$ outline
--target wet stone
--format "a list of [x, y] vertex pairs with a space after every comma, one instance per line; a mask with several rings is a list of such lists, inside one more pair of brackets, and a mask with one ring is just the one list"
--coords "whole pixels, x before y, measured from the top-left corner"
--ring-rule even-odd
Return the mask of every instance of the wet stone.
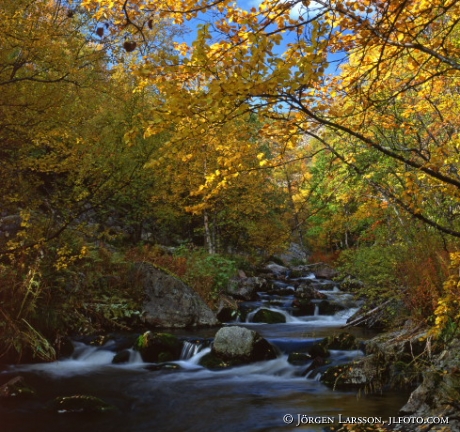
[[35, 390], [28, 385], [25, 380], [23, 376], [18, 376], [11, 379], [0, 387], [0, 400], [10, 399], [15, 398], [25, 398], [35, 395]]
[[51, 404], [52, 410], [60, 414], [79, 413], [105, 413], [114, 410], [113, 406], [96, 397], [88, 395], [75, 395], [71, 396], [58, 397], [53, 400]]
[[252, 322], [257, 323], [265, 323], [269, 324], [284, 323], [286, 322], [286, 318], [282, 313], [275, 311], [267, 309], [260, 309], [259, 311], [255, 313], [252, 319]]

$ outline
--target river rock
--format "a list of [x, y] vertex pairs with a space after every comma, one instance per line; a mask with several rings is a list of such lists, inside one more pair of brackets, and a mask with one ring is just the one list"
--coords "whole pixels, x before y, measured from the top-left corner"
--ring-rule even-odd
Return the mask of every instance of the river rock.
[[312, 361], [312, 358], [310, 354], [301, 352], [291, 352], [288, 357], [288, 362], [294, 365], [304, 365], [307, 363]]
[[177, 337], [168, 333], [154, 333], [150, 331], [147, 331], [137, 339], [133, 349], [138, 350], [145, 362], [165, 362], [179, 360], [183, 344]]
[[220, 359], [228, 361], [233, 365], [240, 364], [244, 364], [259, 361], [272, 359], [276, 358], [276, 353], [275, 349], [268, 341], [263, 338], [256, 332], [243, 327], [234, 326], [230, 327], [225, 327], [221, 329], [216, 333], [212, 348], [212, 353]]
[[320, 344], [330, 350], [357, 350], [361, 347], [355, 336], [347, 332], [343, 332], [337, 335], [332, 335], [325, 338]]
[[338, 276], [338, 271], [330, 266], [326, 264], [317, 264], [312, 270], [316, 277], [316, 278], [321, 279], [333, 279], [333, 278]]
[[313, 316], [315, 312], [316, 308], [315, 304], [309, 299], [299, 298], [295, 298], [292, 304], [293, 308], [293, 315], [298, 316]]
[[112, 360], [112, 364], [121, 364], [128, 363], [130, 359], [131, 354], [129, 350], [122, 350], [116, 354]]
[[321, 381], [328, 387], [342, 389], [348, 389], [359, 388], [370, 384], [372, 380], [363, 368], [358, 366], [358, 362], [329, 367], [321, 377]]
[[265, 323], [270, 324], [281, 323], [285, 323], [286, 321], [286, 316], [281, 313], [273, 310], [267, 309], [260, 309], [260, 310], [256, 312], [252, 318], [252, 322], [257, 323]]
[[221, 322], [235, 321], [240, 314], [239, 307], [239, 302], [233, 298], [223, 293], [219, 293], [219, 303], [218, 310], [216, 314], [217, 319]]
[[326, 300], [322, 300], [322, 301], [318, 303], [319, 314], [322, 315], [333, 315], [338, 312], [346, 309], [345, 307], [339, 304]]
[[314, 287], [309, 284], [303, 283], [297, 287], [297, 288], [294, 294], [295, 297], [303, 299], [326, 299], [327, 297], [326, 295], [320, 292]]
[[145, 312], [142, 319], [149, 325], [159, 327], [172, 327], [181, 328], [195, 326], [209, 326], [216, 325], [218, 321], [214, 313], [194, 290], [179, 279], [160, 270], [148, 263], [142, 263], [137, 266], [138, 278], [144, 287], [148, 300], [143, 307]]
[[266, 268], [268, 270], [276, 276], [278, 277], [283, 276], [287, 276], [291, 273], [289, 268], [272, 262], [267, 265]]
[[61, 414], [90, 413], [103, 413], [114, 410], [113, 406], [96, 397], [88, 395], [72, 395], [74, 396], [59, 397], [55, 398], [51, 404], [51, 409]]
[[322, 358], [326, 358], [330, 356], [330, 353], [327, 347], [326, 347], [320, 343], [315, 343], [309, 350], [309, 355], [313, 358], [318, 358], [318, 357]]
[[28, 385], [25, 380], [23, 376], [18, 376], [11, 379], [1, 386], [0, 387], [0, 400], [15, 398], [19, 398], [30, 397], [35, 395], [35, 390]]
[[267, 290], [268, 287], [267, 280], [261, 277], [245, 277], [243, 278], [232, 278], [229, 282], [227, 286], [226, 293], [234, 298], [248, 301], [253, 300], [257, 297], [257, 292], [260, 291]]

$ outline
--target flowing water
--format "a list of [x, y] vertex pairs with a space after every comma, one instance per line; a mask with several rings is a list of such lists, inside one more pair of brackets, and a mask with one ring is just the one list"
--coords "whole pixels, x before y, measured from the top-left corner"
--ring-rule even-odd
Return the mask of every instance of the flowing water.
[[[0, 384], [20, 373], [37, 391], [37, 396], [31, 399], [0, 405], [0, 432], [110, 432], [277, 432], [293, 430], [323, 431], [332, 417], [337, 423], [340, 417], [381, 417], [385, 419], [396, 414], [407, 399], [407, 394], [359, 395], [354, 391], [333, 391], [319, 382], [319, 376], [305, 375], [306, 365], [296, 366], [288, 362], [288, 352], [307, 350], [312, 344], [330, 334], [336, 334], [356, 308], [348, 294], [335, 290], [323, 291], [333, 300], [352, 307], [333, 315], [320, 315], [316, 307], [314, 315], [296, 317], [291, 314], [292, 296], [276, 297], [261, 293], [260, 301], [245, 305], [255, 311], [249, 313], [245, 322], [226, 324], [243, 326], [255, 330], [277, 347], [280, 353], [277, 359], [213, 372], [199, 366], [199, 359], [209, 351], [209, 339], [218, 329], [205, 329], [198, 331], [174, 331], [185, 339], [180, 360], [173, 362], [177, 368], [154, 370], [144, 363], [137, 352], [131, 350], [128, 364], [116, 365], [111, 363], [117, 346], [116, 341], [110, 341], [100, 348], [75, 341], [75, 352], [71, 358], [52, 363], [27, 365], [6, 368], [0, 375]], [[67, 396], [76, 394], [94, 395], [113, 405], [116, 410], [102, 414], [59, 414], [49, 409], [49, 402], [58, 396]], [[252, 323], [251, 318], [256, 310], [262, 307], [276, 309], [286, 316], [285, 324], [266, 324]], [[362, 351], [332, 351], [333, 363], [343, 363], [362, 355]], [[325, 417], [323, 424], [312, 423], [316, 417]], [[286, 424], [287, 415], [292, 415], [292, 424]], [[356, 334], [366, 338], [372, 335]]]

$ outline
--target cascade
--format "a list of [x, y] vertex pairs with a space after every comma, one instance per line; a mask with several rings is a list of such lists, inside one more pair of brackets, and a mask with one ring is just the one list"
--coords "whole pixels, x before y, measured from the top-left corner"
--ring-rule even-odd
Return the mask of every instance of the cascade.
[[[89, 428], [84, 416], [69, 420], [61, 415], [45, 425], [48, 432], [79, 432], [83, 428], [87, 432], [111, 432], [115, 424], [118, 430], [137, 432], [149, 430], [172, 432], [179, 430], [190, 430], [230, 432], [241, 430], [252, 432], [263, 430], [280, 430], [285, 427], [283, 415], [305, 413], [313, 416], [360, 415], [395, 415], [405, 401], [405, 394], [392, 396], [393, 408], [383, 408], [380, 400], [362, 398], [358, 400], [353, 394], [330, 390], [320, 380], [323, 366], [310, 370], [314, 360], [290, 355], [307, 353], [311, 347], [328, 335], [334, 334], [356, 310], [357, 305], [348, 293], [344, 293], [337, 287], [329, 288], [311, 274], [297, 280], [285, 278], [276, 284], [273, 292], [258, 293], [258, 299], [240, 304], [244, 319], [226, 324], [243, 326], [253, 329], [275, 346], [280, 353], [275, 359], [224, 369], [206, 369], [200, 365], [201, 359], [212, 351], [207, 342], [218, 330], [195, 330], [182, 336], [183, 344], [179, 359], [158, 365], [144, 363], [138, 351], [127, 349], [110, 341], [99, 347], [74, 342], [75, 350], [71, 358], [52, 363], [12, 366], [5, 373], [10, 374], [33, 375], [35, 381], [46, 390], [40, 390], [46, 397], [25, 408], [26, 416], [20, 411], [0, 406], [0, 415], [3, 424], [10, 422], [19, 425], [7, 432], [35, 432], [37, 423], [42, 421], [42, 411], [46, 412], [50, 398], [64, 394], [88, 394], [112, 401], [118, 410], [95, 421]], [[294, 305], [296, 288], [300, 283], [314, 284], [318, 291], [326, 295], [329, 302], [342, 305], [345, 309], [330, 315], [319, 314], [319, 303], [324, 300], [312, 299], [313, 307], [301, 310]], [[287, 322], [278, 324], [253, 323], [251, 318], [261, 309], [269, 309], [283, 315]], [[364, 354], [360, 351], [332, 351], [327, 364], [344, 364]], [[112, 364], [114, 356], [122, 350], [129, 353], [126, 363]], [[322, 426], [304, 425], [303, 431], [318, 432], [323, 430]]]
[[314, 315], [315, 316], [319, 316], [319, 305], [317, 304], [315, 304]]
[[202, 341], [189, 341], [185, 340], [183, 343], [182, 352], [181, 350], [180, 360], [188, 360], [196, 355], [201, 349], [203, 344]]

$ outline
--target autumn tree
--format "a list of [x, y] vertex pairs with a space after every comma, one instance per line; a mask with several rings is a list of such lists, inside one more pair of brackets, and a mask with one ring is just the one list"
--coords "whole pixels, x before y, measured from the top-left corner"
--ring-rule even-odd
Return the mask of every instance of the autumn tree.
[[[176, 43], [176, 51], [159, 63], [147, 59], [137, 72], [163, 95], [162, 103], [150, 113], [148, 133], [157, 133], [169, 122], [181, 126], [173, 132], [176, 140], [184, 140], [210, 125], [217, 127], [254, 112], [265, 125], [260, 136], [280, 143], [299, 142], [308, 135], [339, 165], [340, 178], [350, 177], [344, 188], [340, 188], [336, 206], [352, 210], [343, 221], [346, 234], [354, 214], [369, 205], [359, 200], [356, 195], [345, 190], [356, 183], [365, 196], [371, 196], [372, 205], [400, 221], [420, 221], [431, 232], [440, 233], [444, 249], [453, 250], [460, 235], [459, 212], [460, 175], [459, 171], [458, 120], [459, 27], [460, 3], [454, 0], [422, 1], [348, 1], [336, 0], [298, 1], [266, 0], [249, 10], [228, 1], [165, 0], [161, 1], [131, 0], [116, 5], [108, 0], [87, 0], [84, 4], [98, 16], [114, 16], [115, 27], [137, 22], [137, 28], [151, 16], [163, 16], [179, 23], [199, 17], [208, 22], [199, 28], [196, 40], [191, 45]], [[281, 144], [278, 155], [260, 159], [260, 165], [267, 167], [283, 164], [286, 152]], [[309, 186], [304, 186], [304, 196], [308, 195]], [[197, 81], [204, 84], [196, 91]]]
[[[266, 1], [248, 11], [228, 2], [167, 1], [151, 4], [147, 1], [129, 1], [120, 6], [101, 0], [84, 2], [89, 7], [99, 5], [96, 14], [109, 14], [118, 17], [118, 25], [128, 22], [141, 22], [148, 16], [167, 16], [178, 22], [193, 18], [203, 11], [213, 12], [213, 21], [201, 27], [196, 40], [191, 47], [178, 46], [178, 54], [165, 60], [160, 69], [150, 67], [147, 61], [141, 73], [169, 97], [159, 112], [166, 118], [187, 119], [200, 128], [203, 112], [209, 113], [207, 122], [219, 123], [252, 111], [264, 118], [276, 121], [279, 130], [274, 133], [320, 136], [325, 127], [355, 140], [400, 163], [411, 172], [419, 173], [454, 199], [458, 199], [459, 178], [452, 167], [456, 160], [455, 132], [444, 134], [444, 141], [433, 142], [434, 131], [428, 119], [408, 118], [410, 109], [420, 112], [428, 110], [433, 121], [439, 126], [444, 118], [442, 104], [431, 96], [445, 83], [454, 80], [458, 69], [456, 39], [458, 2], [353, 2], [331, 1], [303, 2]], [[401, 191], [387, 191], [388, 197], [414, 216], [437, 229], [458, 237], [459, 229], [448, 222], [439, 220], [408, 202]], [[342, 57], [343, 69], [339, 75], [327, 76], [326, 69], [332, 54]], [[415, 144], [395, 144], [394, 130], [403, 123]], [[198, 79], [205, 80], [207, 89], [197, 94], [190, 85]], [[378, 123], [379, 130], [369, 126]], [[158, 127], [156, 123], [151, 125], [152, 131]]]
[[[153, 90], [135, 91], [135, 80], [127, 71], [126, 64], [137, 59], [124, 48], [111, 50], [97, 24], [74, 3], [34, 0], [3, 2], [0, 11], [1, 18], [0, 83], [2, 90], [0, 129], [1, 179], [3, 188], [1, 197], [0, 280], [1, 325], [0, 342], [2, 356], [17, 353], [34, 354], [42, 358], [53, 358], [54, 352], [49, 341], [73, 326], [82, 326], [86, 312], [98, 316], [97, 308], [91, 305], [100, 294], [97, 284], [91, 286], [91, 274], [87, 273], [86, 290], [79, 291], [77, 264], [83, 266], [90, 260], [91, 244], [128, 235], [137, 240], [144, 220], [153, 219], [150, 201], [152, 182], [143, 167], [163, 138], [159, 136], [143, 137], [143, 126], [138, 114], [157, 98]], [[116, 55], [123, 55], [124, 63], [113, 63]]]

